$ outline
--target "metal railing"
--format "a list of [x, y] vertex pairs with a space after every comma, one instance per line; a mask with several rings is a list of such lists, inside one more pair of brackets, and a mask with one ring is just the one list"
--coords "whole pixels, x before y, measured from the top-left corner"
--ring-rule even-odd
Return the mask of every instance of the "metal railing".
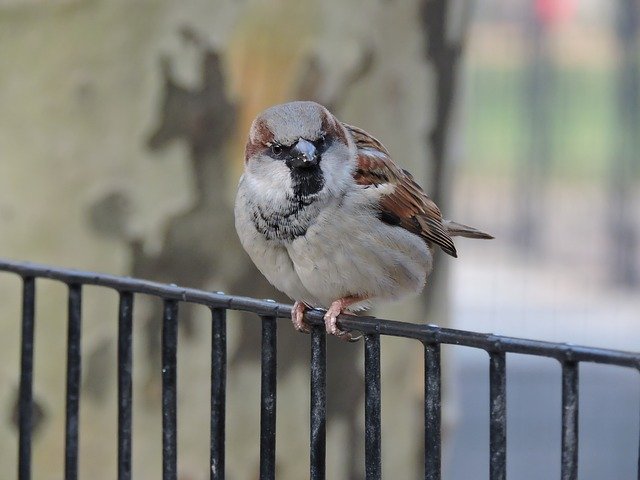
[[[18, 479], [31, 479], [32, 397], [36, 278], [59, 280], [68, 286], [68, 333], [65, 449], [65, 480], [78, 479], [78, 421], [80, 394], [81, 362], [80, 352], [82, 287], [88, 284], [119, 291], [118, 336], [118, 480], [131, 480], [132, 414], [132, 315], [135, 293], [160, 297], [164, 303], [162, 331], [162, 404], [163, 480], [177, 479], [177, 431], [176, 370], [178, 305], [183, 302], [205, 305], [210, 308], [212, 319], [211, 362], [210, 479], [217, 480], [225, 478], [226, 315], [227, 310], [252, 312], [259, 316], [262, 324], [260, 454], [260, 479], [275, 479], [276, 419], [277, 318], [290, 318], [291, 306], [250, 298], [208, 292], [136, 279], [57, 268], [34, 264], [0, 260], [0, 270], [21, 275], [23, 284], [22, 312], [21, 373], [20, 381]], [[597, 363], [640, 369], [640, 354], [499, 336], [366, 317], [340, 316], [339, 323], [342, 328], [360, 331], [364, 335], [365, 399], [365, 470], [367, 479], [381, 479], [381, 418], [380, 337], [385, 335], [416, 340], [424, 345], [424, 479], [431, 480], [441, 479], [441, 344], [450, 344], [485, 350], [489, 354], [490, 407], [490, 480], [506, 479], [506, 353], [512, 353], [555, 358], [562, 368], [562, 433], [561, 480], [578, 479], [579, 363]], [[324, 331], [323, 312], [312, 310], [307, 313], [307, 319], [314, 328], [311, 336], [310, 479], [325, 479], [326, 436], [326, 337]]]

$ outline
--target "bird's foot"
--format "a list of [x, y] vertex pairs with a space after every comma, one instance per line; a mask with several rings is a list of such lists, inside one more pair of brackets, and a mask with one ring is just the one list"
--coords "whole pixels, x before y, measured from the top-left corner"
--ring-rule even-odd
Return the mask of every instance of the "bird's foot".
[[311, 329], [310, 325], [304, 320], [305, 311], [309, 308], [304, 302], [296, 301], [292, 309], [291, 313], [291, 317], [293, 325], [296, 331], [304, 333], [310, 333]]
[[349, 331], [340, 329], [337, 325], [337, 317], [349, 306], [362, 300], [361, 298], [352, 296], [350, 297], [344, 297], [333, 302], [327, 311], [324, 317], [326, 332], [337, 337], [339, 339], [351, 342], [357, 342], [361, 337], [361, 335], [355, 336]]

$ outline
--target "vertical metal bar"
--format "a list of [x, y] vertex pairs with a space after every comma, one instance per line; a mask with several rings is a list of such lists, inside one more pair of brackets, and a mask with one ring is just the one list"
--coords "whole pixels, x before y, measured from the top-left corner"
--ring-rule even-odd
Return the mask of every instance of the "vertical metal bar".
[[506, 480], [506, 454], [507, 442], [506, 415], [507, 411], [506, 384], [506, 360], [504, 352], [491, 352], [490, 354], [490, 480]]
[[18, 480], [31, 480], [31, 449], [32, 427], [33, 399], [32, 393], [33, 377], [34, 318], [35, 314], [35, 281], [33, 277], [23, 277], [22, 306], [21, 362], [21, 370], [19, 400], [19, 437], [18, 460]]
[[365, 445], [365, 476], [366, 480], [379, 480], [381, 477], [381, 396], [380, 373], [380, 338], [378, 334], [368, 334], [364, 336], [365, 352]]
[[225, 426], [226, 390], [226, 309], [213, 308], [212, 313], [212, 339], [211, 362], [211, 413], [210, 436], [210, 480], [224, 480], [225, 476]]
[[424, 384], [425, 445], [424, 458], [424, 476], [425, 480], [441, 480], [441, 350], [439, 344], [424, 344], [425, 377]]
[[562, 364], [562, 446], [561, 469], [561, 480], [577, 480], [578, 474], [578, 433], [579, 399], [578, 388], [579, 384], [578, 363], [569, 361]]
[[276, 371], [277, 367], [276, 324], [276, 318], [272, 316], [263, 316], [262, 321], [261, 379], [261, 410], [260, 453], [260, 480], [275, 480], [276, 416]]
[[162, 398], [163, 442], [163, 480], [177, 480], [177, 360], [178, 303], [173, 300], [164, 300], [163, 326], [162, 333]]
[[81, 307], [82, 299], [81, 284], [70, 284], [68, 294], [68, 327], [67, 350], [67, 369], [66, 402], [65, 449], [65, 480], [78, 480], [78, 450], [79, 410], [81, 375]]
[[310, 434], [310, 480], [324, 480], [326, 476], [325, 462], [326, 458], [326, 335], [322, 327], [314, 327], [311, 334], [311, 383]]
[[120, 292], [118, 323], [118, 480], [131, 480], [131, 476], [132, 420], [132, 322], [133, 294], [129, 292]]

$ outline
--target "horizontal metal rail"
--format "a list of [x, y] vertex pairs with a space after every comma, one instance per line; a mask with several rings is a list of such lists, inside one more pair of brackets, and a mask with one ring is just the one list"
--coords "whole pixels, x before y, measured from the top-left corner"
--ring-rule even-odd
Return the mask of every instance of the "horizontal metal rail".
[[[31, 473], [32, 396], [36, 290], [36, 279], [48, 279], [65, 283], [68, 287], [67, 383], [65, 445], [65, 480], [78, 479], [79, 417], [81, 370], [82, 295], [84, 286], [91, 285], [109, 288], [119, 293], [118, 326], [118, 480], [132, 479], [132, 325], [135, 293], [159, 297], [164, 303], [162, 330], [162, 408], [163, 480], [177, 480], [177, 426], [177, 330], [180, 302], [206, 305], [212, 312], [211, 359], [210, 480], [225, 479], [226, 331], [226, 310], [253, 312], [262, 322], [260, 425], [260, 479], [274, 479], [276, 472], [277, 340], [277, 318], [290, 318], [291, 306], [270, 301], [203, 291], [137, 279], [58, 268], [0, 259], [0, 270], [18, 275], [22, 278], [22, 330], [19, 417], [18, 480], [30, 480]], [[489, 403], [490, 480], [507, 479], [507, 355], [512, 353], [553, 358], [559, 361], [562, 371], [562, 431], [560, 476], [564, 480], [578, 479], [579, 367], [583, 362], [613, 365], [640, 370], [640, 353], [636, 353], [515, 338], [360, 316], [340, 315], [338, 322], [342, 329], [361, 331], [364, 335], [365, 479], [376, 480], [382, 477], [383, 446], [382, 441], [381, 336], [403, 337], [421, 342], [424, 348], [424, 478], [430, 480], [441, 479], [441, 344], [447, 344], [482, 349], [488, 353], [490, 394]], [[326, 338], [323, 328], [323, 311], [313, 309], [306, 314], [307, 321], [314, 327], [310, 340], [310, 479], [319, 480], [326, 478]]]
[[[365, 316], [340, 315], [338, 322], [340, 327], [349, 330], [354, 330], [367, 334], [376, 334], [417, 339], [423, 342], [466, 346], [492, 352], [501, 352], [550, 357], [562, 362], [586, 362], [615, 365], [640, 369], [640, 353], [619, 351], [615, 350], [533, 340], [445, 328], [432, 325], [406, 323]], [[48, 278], [70, 284], [96, 285], [111, 288], [115, 290], [152, 295], [166, 299], [201, 304], [209, 307], [252, 312], [262, 316], [273, 316], [279, 318], [290, 318], [292, 306], [271, 301], [211, 292], [125, 277], [66, 269], [60, 269], [34, 263], [0, 260], [0, 271], [9, 271], [24, 277]], [[305, 316], [310, 324], [320, 326], [324, 325], [323, 312], [319, 310], [311, 310]]]

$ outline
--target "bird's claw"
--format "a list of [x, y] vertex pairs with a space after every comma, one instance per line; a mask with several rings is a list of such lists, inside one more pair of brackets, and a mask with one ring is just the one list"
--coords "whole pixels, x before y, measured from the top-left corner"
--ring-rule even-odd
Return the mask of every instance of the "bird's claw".
[[337, 317], [341, 312], [339, 311], [336, 313], [332, 306], [327, 312], [324, 317], [325, 323], [326, 332], [331, 335], [333, 335], [342, 340], [349, 342], [357, 342], [363, 335], [354, 336], [352, 332], [340, 329], [337, 325]]
[[294, 327], [296, 331], [303, 333], [311, 333], [311, 328], [309, 324], [304, 320], [304, 316], [305, 312], [308, 308], [306, 304], [302, 302], [296, 301], [292, 309], [291, 316], [292, 322]]
[[[343, 298], [334, 302], [327, 311], [324, 317], [326, 332], [342, 340], [350, 342], [357, 342], [363, 335], [354, 336], [352, 332], [340, 329], [337, 324], [337, 317], [341, 314], [343, 309], [347, 306]], [[296, 301], [291, 312], [291, 320], [296, 331], [303, 333], [311, 333], [312, 329], [310, 325], [305, 321], [304, 317], [306, 310], [310, 308], [305, 302]]]

